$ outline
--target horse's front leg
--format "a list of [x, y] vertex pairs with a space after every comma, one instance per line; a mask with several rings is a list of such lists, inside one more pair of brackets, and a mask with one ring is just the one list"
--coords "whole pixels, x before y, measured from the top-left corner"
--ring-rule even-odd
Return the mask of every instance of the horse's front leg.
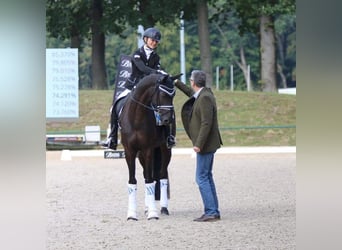
[[128, 191], [128, 205], [127, 220], [138, 220], [137, 217], [137, 204], [136, 200], [137, 188], [137, 181], [135, 177], [135, 172], [136, 168], [135, 163], [136, 152], [134, 152], [126, 150], [125, 154], [125, 158], [127, 163], [129, 172]]
[[149, 220], [152, 219], [159, 219], [158, 212], [156, 207], [155, 198], [155, 183], [152, 176], [153, 166], [153, 150], [144, 150], [144, 152], [139, 152], [144, 155], [144, 163], [143, 170], [145, 181], [145, 204], [147, 208], [147, 217]]

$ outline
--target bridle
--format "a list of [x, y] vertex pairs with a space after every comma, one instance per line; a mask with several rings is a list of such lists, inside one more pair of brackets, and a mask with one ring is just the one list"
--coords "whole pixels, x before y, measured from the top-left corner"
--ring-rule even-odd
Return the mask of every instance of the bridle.
[[151, 101], [150, 106], [147, 105], [135, 99], [133, 95], [133, 92], [131, 92], [131, 100], [136, 103], [145, 108], [159, 113], [162, 110], [172, 110], [174, 109], [173, 105], [160, 105], [158, 104], [160, 103], [154, 104], [152, 103], [153, 97], [156, 93], [157, 95], [157, 99], [159, 103], [159, 97], [160, 92], [163, 92], [167, 94], [168, 96], [173, 97], [175, 94], [175, 88], [170, 88], [166, 86], [159, 83], [156, 83], [156, 85], [155, 90], [151, 96]]

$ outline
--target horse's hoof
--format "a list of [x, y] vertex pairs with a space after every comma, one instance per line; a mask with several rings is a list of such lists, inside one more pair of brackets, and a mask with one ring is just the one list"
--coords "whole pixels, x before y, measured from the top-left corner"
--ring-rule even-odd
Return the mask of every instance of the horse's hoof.
[[138, 221], [138, 219], [134, 217], [129, 217], [128, 216], [127, 221], [131, 220], [136, 221]]
[[158, 220], [159, 219], [158, 215], [157, 217], [149, 217], [148, 220], [153, 220], [151, 219]]
[[130, 211], [132, 210], [128, 211], [127, 216], [127, 222], [129, 220], [133, 220], [137, 221], [138, 219], [137, 220], [137, 215], [135, 211]]
[[161, 210], [161, 214], [165, 215], [169, 215], [169, 212], [167, 208], [166, 207], [162, 207]]
[[151, 210], [153, 211], [149, 211], [147, 218], [148, 220], [153, 219], [154, 219], [158, 220], [159, 218], [157, 210]]

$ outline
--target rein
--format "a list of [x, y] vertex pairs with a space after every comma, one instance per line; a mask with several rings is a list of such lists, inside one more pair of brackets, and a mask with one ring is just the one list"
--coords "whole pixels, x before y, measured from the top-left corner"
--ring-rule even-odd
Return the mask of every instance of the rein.
[[136, 103], [150, 110], [155, 111], [156, 110], [152, 105], [151, 103], [151, 107], [146, 105], [143, 103], [135, 99], [131, 93], [131, 100]]

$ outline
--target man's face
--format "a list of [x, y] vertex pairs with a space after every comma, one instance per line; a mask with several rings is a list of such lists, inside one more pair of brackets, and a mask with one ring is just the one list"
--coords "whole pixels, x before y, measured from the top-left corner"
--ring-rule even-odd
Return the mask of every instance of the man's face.
[[192, 75], [190, 78], [190, 85], [192, 89], [193, 87], [193, 90], [195, 86], [194, 81]]

